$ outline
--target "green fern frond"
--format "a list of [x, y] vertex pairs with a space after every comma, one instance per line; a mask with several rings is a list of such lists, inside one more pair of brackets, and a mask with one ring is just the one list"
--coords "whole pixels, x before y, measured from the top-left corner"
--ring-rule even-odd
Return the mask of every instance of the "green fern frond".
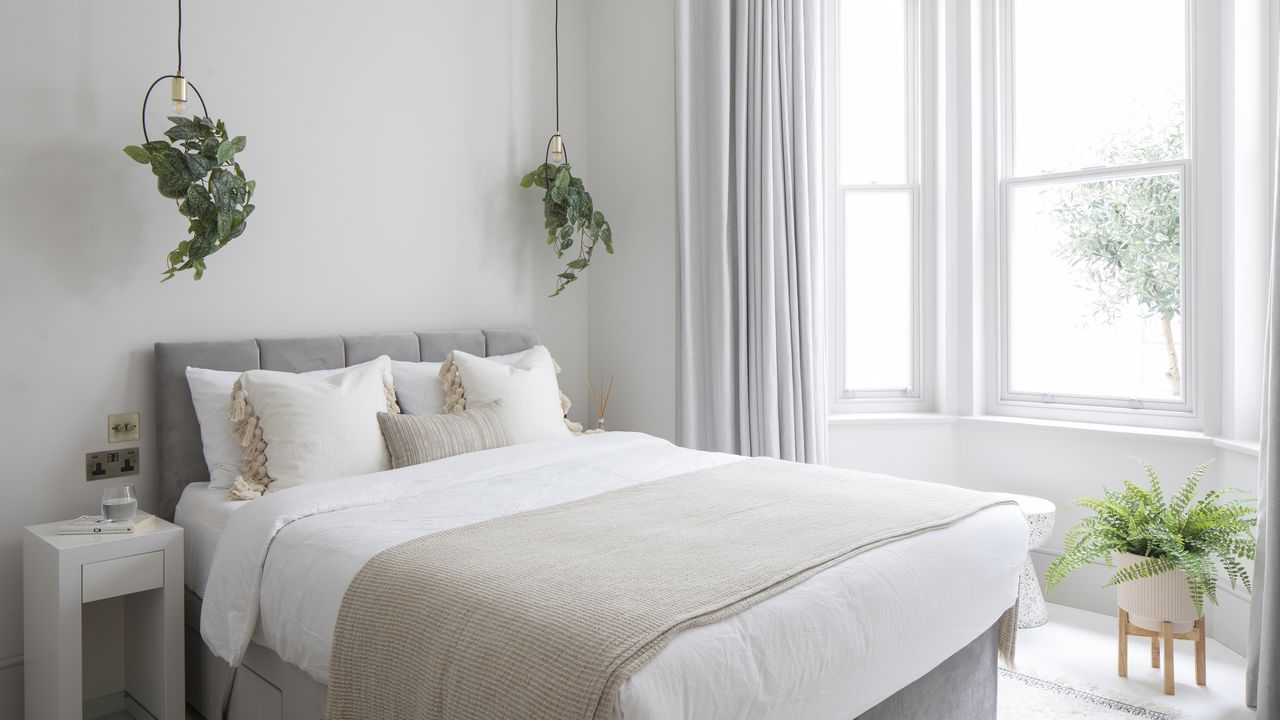
[[1063, 555], [1052, 562], [1045, 576], [1051, 590], [1070, 573], [1097, 560], [1105, 559], [1110, 567], [1113, 554], [1128, 553], [1143, 556], [1143, 560], [1116, 571], [1107, 582], [1108, 586], [1180, 569], [1186, 574], [1191, 598], [1197, 610], [1202, 610], [1205, 600], [1215, 603], [1219, 571], [1223, 572], [1233, 587], [1238, 583], [1251, 590], [1250, 581], [1244, 562], [1252, 559], [1257, 551], [1253, 531], [1257, 524], [1256, 505], [1251, 499], [1225, 497], [1241, 493], [1237, 490], [1210, 490], [1197, 497], [1197, 492], [1211, 462], [1205, 462], [1188, 475], [1173, 498], [1167, 500], [1156, 469], [1140, 459], [1147, 482], [1145, 487], [1126, 480], [1118, 491], [1103, 488], [1101, 496], [1077, 498], [1071, 503], [1092, 513], [1074, 524], [1065, 534]]
[[1167, 558], [1153, 558], [1149, 557], [1120, 569], [1103, 586], [1108, 587], [1139, 579], [1151, 577], [1176, 569], [1173, 561]]
[[1186, 478], [1181, 488], [1170, 505], [1170, 514], [1181, 517], [1194, 497], [1200, 481], [1213, 461], [1212, 459], [1202, 464]]

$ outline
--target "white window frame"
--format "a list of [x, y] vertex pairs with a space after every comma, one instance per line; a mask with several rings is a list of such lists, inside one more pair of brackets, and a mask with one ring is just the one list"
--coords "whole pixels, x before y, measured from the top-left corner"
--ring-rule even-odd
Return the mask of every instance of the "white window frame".
[[[1218, 246], [1207, 248], [1222, 200], [1203, 183], [1200, 167], [1207, 151], [1222, 146], [1217, 123], [1201, 123], [1203, 83], [1209, 81], [1200, 59], [1221, 50], [1221, 42], [1202, 26], [1198, 0], [1184, 0], [1186, 23], [1186, 159], [1024, 176], [1013, 176], [1012, 35], [1010, 28], [1013, 0], [988, 0], [986, 16], [992, 20], [995, 56], [992, 60], [995, 90], [986, 101], [987, 116], [995, 125], [986, 161], [993, 172], [987, 187], [993, 189], [994, 217], [988, 222], [993, 291], [989, 316], [986, 411], [990, 414], [1055, 420], [1201, 430], [1204, 423], [1199, 401], [1208, 362], [1202, 362], [1201, 348], [1208, 348], [1206, 334], [1201, 332], [1200, 317], [1214, 317], [1201, 294], [1201, 260], [1209, 258]], [[1009, 276], [1007, 270], [1009, 196], [1014, 187], [1082, 179], [1109, 179], [1155, 174], [1174, 170], [1181, 174], [1182, 225], [1181, 230], [1183, 399], [1175, 402], [1113, 397], [1013, 392], [1009, 387]]]
[[[825, 23], [824, 123], [826, 148], [824, 170], [827, 190], [826, 205], [830, 353], [830, 413], [837, 414], [860, 412], [924, 412], [932, 409], [933, 353], [929, 352], [926, 339], [934, 336], [934, 239], [936, 235], [937, 162], [936, 155], [936, 79], [937, 57], [936, 0], [906, 0], [907, 68], [909, 86], [907, 92], [908, 150], [906, 183], [841, 185], [839, 175], [840, 142], [839, 63], [839, 0], [827, 0]], [[912, 384], [905, 388], [846, 390], [845, 375], [844, 210], [846, 193], [885, 191], [909, 192], [912, 204], [912, 274], [914, 286], [912, 309]]]

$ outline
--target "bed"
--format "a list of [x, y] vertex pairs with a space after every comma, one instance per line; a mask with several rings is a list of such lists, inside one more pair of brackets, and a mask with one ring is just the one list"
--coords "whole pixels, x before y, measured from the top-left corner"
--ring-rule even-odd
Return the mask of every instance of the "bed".
[[[315, 483], [244, 503], [226, 501], [225, 490], [209, 490], [198, 430], [183, 372], [187, 365], [228, 370], [263, 368], [298, 371], [347, 366], [385, 354], [400, 360], [440, 360], [453, 348], [487, 356], [511, 353], [537, 344], [530, 331], [506, 330], [156, 345], [158, 418], [164, 511], [186, 529], [188, 701], [205, 716], [275, 720], [323, 717], [334, 618], [345, 587], [367, 559], [381, 550], [419, 535], [736, 460], [729, 456], [689, 451], [638, 433], [612, 433], [489, 450], [367, 477]], [[1015, 507], [1003, 505], [985, 509], [950, 526], [866, 551], [732, 617], [682, 633], [618, 689], [619, 718], [792, 717], [819, 718], [995, 718], [995, 621], [1014, 601], [1025, 548], [1025, 524]], [[245, 541], [250, 529], [301, 504], [321, 504], [371, 481], [390, 488], [416, 482], [430, 491], [433, 502], [408, 517], [394, 517], [395, 504], [363, 503], [308, 515], [271, 536], [265, 562], [247, 601], [244, 587], [208, 586], [218, 544]], [[253, 633], [237, 670], [218, 659], [198, 630], [206, 598], [216, 617], [235, 617], [250, 605]]]

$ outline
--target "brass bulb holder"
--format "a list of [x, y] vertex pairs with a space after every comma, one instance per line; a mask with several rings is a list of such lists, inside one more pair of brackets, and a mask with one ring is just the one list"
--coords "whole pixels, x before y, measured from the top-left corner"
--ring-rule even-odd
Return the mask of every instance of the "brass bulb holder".
[[188, 83], [185, 77], [178, 75], [171, 78], [171, 97], [175, 113], [181, 115], [186, 111], [187, 101], [187, 91]]
[[185, 103], [188, 99], [188, 84], [187, 79], [183, 76], [178, 75], [171, 78], [171, 100], [176, 103], [179, 102]]
[[551, 137], [550, 146], [550, 158], [553, 163], [558, 164], [563, 164], [565, 160], [565, 144], [562, 136], [558, 132]]

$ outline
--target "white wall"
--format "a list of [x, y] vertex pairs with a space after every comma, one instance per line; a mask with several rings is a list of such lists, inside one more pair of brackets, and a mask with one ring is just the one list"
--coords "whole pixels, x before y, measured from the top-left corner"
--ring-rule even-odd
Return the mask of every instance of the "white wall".
[[[538, 163], [553, 125], [551, 3], [509, 0], [433, 3], [386, 0], [356, 3], [187, 2], [184, 70], [208, 99], [210, 113], [250, 140], [242, 165], [258, 183], [257, 209], [244, 236], [210, 260], [209, 274], [198, 284], [183, 276], [161, 286], [162, 259], [183, 235], [184, 224], [171, 204], [158, 196], [149, 170], [130, 161], [119, 148], [139, 141], [138, 110], [148, 82], [174, 70], [173, 2], [6, 0], [0, 7], [0, 328], [3, 346], [0, 494], [0, 717], [18, 717], [22, 649], [20, 527], [93, 511], [104, 483], [83, 480], [83, 453], [106, 448], [106, 414], [143, 410], [142, 475], [135, 479], [145, 508], [156, 501], [151, 348], [154, 341], [533, 325], [563, 365], [566, 391], [585, 409], [589, 281], [583, 280], [556, 300], [546, 299], [559, 266], [543, 243], [540, 196], [516, 185], [521, 174]], [[586, 131], [586, 2], [564, 0], [562, 10], [562, 127], [572, 141], [575, 166], [590, 173], [589, 135]], [[165, 115], [162, 94], [153, 115]]]
[[593, 0], [588, 7], [591, 61], [587, 78], [590, 101], [587, 117], [592, 148], [592, 171], [586, 180], [596, 205], [609, 217], [617, 243], [617, 255], [596, 260], [589, 271], [592, 277], [589, 318], [590, 366], [595, 378], [617, 375], [608, 410], [608, 427], [643, 431], [675, 440], [677, 283], [674, 106], [674, 0]]

